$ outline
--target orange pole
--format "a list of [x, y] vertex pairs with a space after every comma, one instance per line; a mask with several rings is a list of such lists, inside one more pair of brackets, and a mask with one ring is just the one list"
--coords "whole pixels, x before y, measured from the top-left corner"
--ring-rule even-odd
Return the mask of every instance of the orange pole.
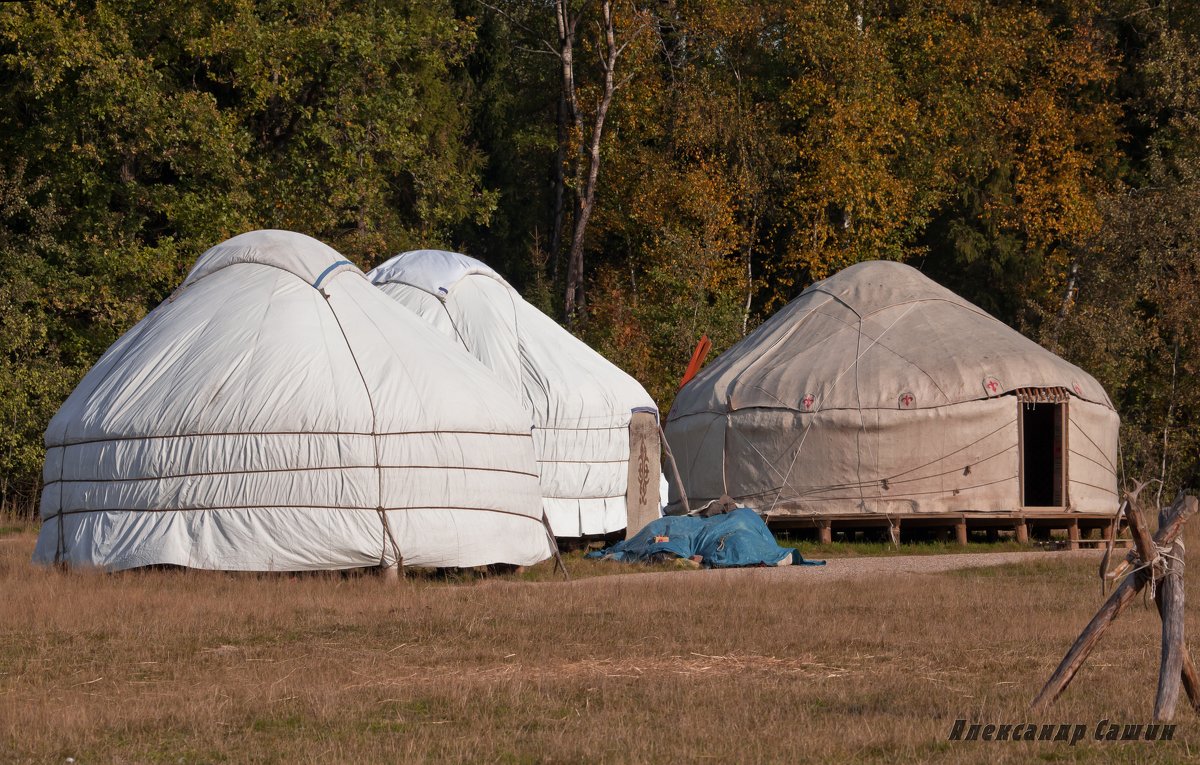
[[696, 346], [690, 361], [681, 380], [679, 387], [681, 389], [697, 375], [707, 356], [711, 349], [711, 343], [706, 334], [702, 336]]

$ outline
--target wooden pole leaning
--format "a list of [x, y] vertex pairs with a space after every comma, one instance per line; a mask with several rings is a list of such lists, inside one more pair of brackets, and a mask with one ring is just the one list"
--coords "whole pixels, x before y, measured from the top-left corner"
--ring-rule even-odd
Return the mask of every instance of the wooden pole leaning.
[[686, 491], [683, 480], [663, 429], [660, 424], [659, 430], [662, 448], [672, 471], [672, 477], [680, 497], [681, 504], [685, 515], [690, 515], [691, 513]]
[[569, 573], [562, 558], [561, 553], [549, 522], [547, 514], [543, 510], [542, 520], [555, 561], [556, 568], [560, 569], [563, 575], [565, 581], [570, 581]]
[[[1162, 554], [1165, 560], [1162, 582], [1156, 594], [1155, 603], [1162, 622], [1161, 645], [1162, 656], [1154, 716], [1156, 720], [1169, 720], [1173, 715], [1182, 685], [1194, 709], [1200, 710], [1200, 679], [1186, 645], [1184, 624], [1185, 618], [1184, 576], [1186, 549], [1182, 538], [1175, 540], [1170, 549]], [[1159, 516], [1159, 527], [1170, 524], [1166, 509]]]
[[1154, 710], [1154, 720], [1170, 720], [1173, 715], [1182, 686], [1183, 656], [1186, 651], [1184, 640], [1184, 606], [1183, 563], [1177, 543], [1164, 565], [1162, 579], [1158, 584], [1155, 598], [1162, 624], [1161, 635], [1161, 663]]
[[[1183, 640], [1182, 631], [1178, 639], [1185, 647], [1179, 652], [1181, 668], [1180, 675], [1183, 689], [1195, 711], [1200, 712], [1200, 677], [1190, 652], [1186, 650], [1186, 644]], [[1155, 600], [1159, 608], [1160, 617], [1163, 617], [1163, 603], [1166, 599], [1165, 597], [1161, 600]], [[1164, 616], [1164, 630], [1167, 629], [1166, 620]], [[1182, 601], [1181, 599], [1179, 612], [1182, 613]], [[1160, 690], [1161, 686], [1161, 675], [1160, 677]]]
[[1176, 541], [1186, 521], [1200, 506], [1195, 497], [1180, 496], [1171, 507], [1160, 513], [1160, 530], [1151, 538], [1138, 498], [1142, 485], [1131, 492], [1125, 509], [1135, 546], [1127, 558], [1132, 570], [1104, 603], [1074, 643], [1031, 705], [1034, 710], [1048, 707], [1065, 690], [1109, 626], [1148, 583], [1155, 582], [1154, 597], [1163, 621], [1162, 659], [1155, 711], [1155, 720], [1171, 720], [1181, 685], [1186, 690], [1194, 708], [1200, 711], [1200, 681], [1184, 641], [1183, 620], [1183, 566], [1182, 543]]
[[1128, 576], [1116, 589], [1092, 619], [1069, 650], [1031, 705], [1034, 710], [1047, 707], [1065, 690], [1107, 628], [1134, 598], [1144, 584], [1139, 573]]

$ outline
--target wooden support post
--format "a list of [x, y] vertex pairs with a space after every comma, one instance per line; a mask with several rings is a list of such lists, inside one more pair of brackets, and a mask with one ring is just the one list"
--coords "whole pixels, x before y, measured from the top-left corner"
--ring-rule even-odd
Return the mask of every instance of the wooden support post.
[[667, 463], [671, 468], [671, 475], [680, 498], [680, 503], [683, 510], [683, 514], [690, 515], [691, 511], [682, 477], [664, 432], [660, 424], [659, 429], [660, 441], [663, 451], [667, 458]]
[[1080, 531], [1078, 521], [1077, 519], [1072, 519], [1067, 527], [1068, 537], [1068, 550], [1078, 550], [1080, 547]]
[[821, 544], [830, 544], [832, 541], [832, 535], [831, 522], [827, 521], [818, 521], [818, 539]]
[[1139, 493], [1146, 484], [1139, 483], [1120, 507], [1126, 518], [1134, 547], [1127, 552], [1124, 561], [1108, 576], [1114, 580], [1133, 568], [1136, 561], [1153, 560], [1157, 555], [1155, 543], [1158, 539], [1174, 540], [1187, 517], [1195, 510], [1195, 505], [1187, 503], [1182, 495], [1170, 508], [1162, 510], [1159, 517], [1160, 524], [1158, 534], [1151, 538], [1138, 498]]
[[1029, 529], [1027, 524], [1024, 520], [1020, 520], [1015, 527], [1016, 535], [1016, 541], [1021, 544], [1029, 544]]
[[[1065, 690], [1107, 628], [1150, 579], [1148, 570], [1142, 569], [1127, 575], [1089, 623], [1069, 650], [1051, 677], [1030, 705], [1035, 710], [1049, 705]], [[1146, 526], [1133, 493], [1126, 508], [1135, 544], [1141, 549], [1149, 549], [1147, 561], [1154, 561], [1157, 556], [1156, 549], [1163, 549], [1174, 544], [1185, 522], [1200, 506], [1196, 498], [1180, 496], [1162, 518], [1166, 520], [1151, 541], [1145, 537]], [[1184, 663], [1179, 664], [1176, 673], [1185, 672]]]
[[1184, 689], [1194, 710], [1200, 713], [1200, 676], [1189, 651], [1183, 650], [1183, 658], [1182, 677]]
[[961, 546], [966, 546], [968, 542], [968, 531], [965, 519], [960, 519], [955, 525], [956, 543]]
[[[1200, 677], [1192, 657], [1186, 646], [1186, 641], [1182, 633], [1182, 624], [1178, 627], [1181, 631], [1180, 643], [1183, 647], [1180, 651], [1180, 670], [1182, 686], [1194, 710], [1200, 712]], [[1160, 596], [1156, 600], [1156, 606], [1163, 623], [1163, 641], [1167, 640], [1168, 629], [1166, 604], [1174, 597], [1174, 587], [1178, 585], [1180, 602], [1179, 615], [1183, 614], [1182, 575], [1185, 549], [1182, 540], [1175, 541], [1173, 550], [1170, 554], [1179, 560], [1179, 581], [1173, 581], [1162, 590]], [[1159, 522], [1160, 528], [1170, 525], [1175, 506], [1160, 513]], [[1164, 666], [1160, 668], [1160, 696], [1164, 675], [1167, 670], [1165, 666], [1166, 650], [1164, 641]], [[1159, 703], [1156, 699], [1156, 711]]]
[[1145, 484], [1141, 483], [1129, 494], [1125, 508], [1130, 531], [1135, 545], [1127, 557], [1131, 562], [1135, 554], [1143, 561], [1153, 561], [1157, 555], [1154, 543], [1145, 520], [1139, 500], [1139, 495]]
[[890, 541], [893, 546], [897, 546], [900, 544], [901, 530], [901, 520], [898, 518], [890, 521], [888, 529]]
[[383, 568], [381, 573], [384, 581], [388, 583], [394, 583], [399, 581], [399, 565], [391, 565]]
[[1144, 585], [1145, 579], [1140, 572], [1125, 578], [1085, 628], [1077, 640], [1064, 657], [1041, 691], [1033, 701], [1030, 707], [1036, 710], [1049, 705], [1065, 690], [1109, 625], [1134, 598]]
[[1175, 543], [1165, 562], [1163, 579], [1159, 582], [1155, 600], [1162, 620], [1161, 643], [1162, 654], [1159, 680], [1154, 711], [1154, 721], [1170, 721], [1173, 717], [1182, 683], [1184, 664], [1183, 657], [1187, 651], [1184, 636], [1184, 617], [1183, 546], [1181, 541]]
[[562, 557], [546, 513], [543, 510], [542, 521], [543, 525], [548, 538], [549, 545], [556, 563], [556, 568], [561, 569], [565, 581], [570, 581], [570, 577]]

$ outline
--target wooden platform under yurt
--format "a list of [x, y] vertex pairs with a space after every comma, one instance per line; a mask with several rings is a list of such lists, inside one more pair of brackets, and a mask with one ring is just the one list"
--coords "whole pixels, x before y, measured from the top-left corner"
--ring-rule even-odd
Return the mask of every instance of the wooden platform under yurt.
[[1056, 508], [1049, 509], [1039, 508], [1003, 513], [973, 512], [900, 515], [866, 514], [839, 514], [812, 516], [789, 514], [768, 515], [766, 519], [770, 528], [778, 532], [799, 532], [822, 543], [832, 542], [837, 537], [843, 537], [848, 541], [859, 539], [881, 541], [919, 539], [948, 541], [952, 539], [964, 545], [977, 536], [981, 541], [996, 542], [1002, 535], [1023, 543], [1033, 540], [1052, 540], [1056, 532], [1061, 532], [1068, 550], [1103, 546], [1112, 538], [1116, 546], [1124, 546], [1128, 541], [1117, 538], [1121, 530], [1121, 518], [1112, 514], [1072, 512]]

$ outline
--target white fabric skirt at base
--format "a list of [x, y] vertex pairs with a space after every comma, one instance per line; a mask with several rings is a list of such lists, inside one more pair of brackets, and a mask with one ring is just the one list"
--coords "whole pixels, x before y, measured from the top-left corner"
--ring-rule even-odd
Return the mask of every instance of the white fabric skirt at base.
[[543, 506], [555, 537], [565, 538], [604, 535], [626, 529], [628, 516], [625, 496], [614, 497], [582, 499], [543, 498]]
[[[378, 512], [372, 509], [294, 508], [154, 511], [100, 511], [69, 514], [62, 517], [63, 560], [74, 567], [93, 567], [116, 571], [152, 565], [175, 565], [200, 569], [243, 571], [296, 571], [358, 568], [395, 563], [395, 557]], [[406, 548], [420, 553], [404, 560], [405, 566], [466, 567], [498, 562], [528, 566], [550, 557], [551, 551], [540, 520], [515, 514], [451, 509], [389, 510], [388, 521], [402, 556]], [[35, 563], [54, 564], [60, 543], [59, 516], [46, 518], [32, 558]]]

